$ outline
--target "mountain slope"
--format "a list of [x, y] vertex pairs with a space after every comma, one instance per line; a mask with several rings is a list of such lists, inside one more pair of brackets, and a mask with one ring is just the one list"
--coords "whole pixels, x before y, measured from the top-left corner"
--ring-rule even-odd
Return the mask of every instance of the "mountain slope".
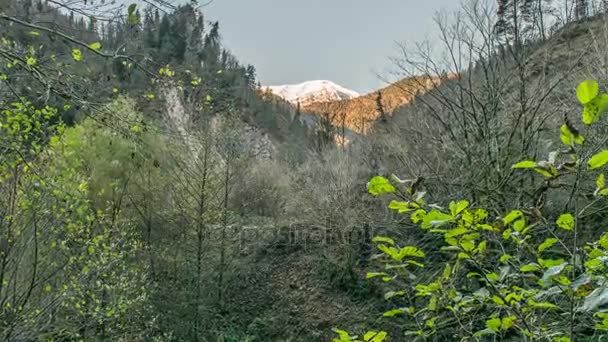
[[348, 89], [328, 80], [313, 80], [297, 84], [282, 85], [263, 87], [276, 95], [277, 95], [289, 102], [295, 104], [299, 103], [303, 106], [315, 102], [339, 101], [351, 99], [360, 96], [357, 92]]
[[[318, 115], [329, 115], [335, 126], [342, 126], [342, 122], [346, 127], [360, 133], [364, 133], [370, 128], [372, 124], [380, 115], [380, 110], [378, 104], [380, 102], [383, 110], [388, 115], [392, 115], [395, 109], [403, 105], [410, 103], [415, 97], [432, 89], [439, 85], [443, 80], [438, 77], [419, 77], [405, 78], [375, 92], [354, 98], [334, 101], [326, 101], [322, 102], [318, 101], [303, 105], [302, 109], [307, 112], [314, 113]], [[380, 101], [378, 101], [378, 94], [380, 94]]]

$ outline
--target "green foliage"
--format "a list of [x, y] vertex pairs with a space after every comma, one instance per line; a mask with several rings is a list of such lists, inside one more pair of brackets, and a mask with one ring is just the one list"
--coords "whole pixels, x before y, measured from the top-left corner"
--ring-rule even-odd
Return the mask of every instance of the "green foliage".
[[561, 228], [566, 230], [570, 230], [574, 229], [574, 217], [570, 214], [561, 214], [555, 223]]
[[343, 330], [335, 329], [334, 328], [334, 332], [339, 335], [339, 338], [334, 338], [331, 342], [381, 342], [385, 340], [388, 334], [384, 331], [367, 331], [360, 340], [357, 336], [352, 336], [347, 332]]
[[599, 95], [599, 84], [594, 80], [585, 80], [578, 85], [576, 94], [580, 102], [584, 105], [590, 102]]
[[568, 123], [564, 123], [560, 128], [560, 138], [562, 142], [566, 145], [573, 145], [575, 144], [582, 145], [584, 141], [584, 137], [581, 135], [579, 133], [576, 129], [571, 128]]
[[580, 83], [577, 89], [577, 96], [579, 100], [584, 106], [582, 117], [583, 123], [590, 125], [598, 121], [601, 114], [608, 110], [608, 94], [599, 94], [599, 86], [597, 82], [592, 80], [588, 80]]
[[[394, 185], [390, 184], [388, 179], [384, 177], [376, 176], [370, 180], [367, 186], [369, 191], [372, 195], [376, 196], [387, 193], [391, 193], [395, 191]], [[400, 204], [391, 202], [393, 206], [397, 206]]]
[[[373, 239], [381, 253], [379, 260], [384, 266], [382, 272], [369, 272], [367, 276], [370, 280], [380, 279], [394, 285], [398, 291], [387, 291], [386, 299], [401, 298], [400, 307], [384, 312], [386, 318], [399, 319], [407, 335], [419, 340], [434, 339], [466, 340], [491, 335], [498, 339], [512, 338], [535, 341], [570, 341], [587, 329], [606, 330], [608, 318], [599, 308], [608, 301], [608, 293], [604, 285], [608, 277], [608, 271], [603, 260], [608, 254], [608, 232], [593, 242], [580, 241], [583, 214], [590, 207], [602, 202], [606, 193], [604, 175], [599, 173], [595, 182], [597, 188], [591, 200], [580, 195], [576, 177], [569, 186], [567, 191], [572, 193], [567, 212], [559, 214], [553, 225], [544, 218], [542, 212], [534, 207], [532, 212], [521, 209], [515, 209], [496, 219], [491, 219], [485, 208], [472, 206], [468, 201], [451, 201], [446, 209], [438, 204], [429, 205], [422, 201], [423, 192], [399, 186], [382, 177], [374, 177], [367, 186], [370, 194], [377, 196], [382, 194], [398, 198], [390, 202], [389, 209], [408, 214], [410, 223], [417, 226], [430, 238], [439, 238], [443, 241], [442, 254], [432, 262], [446, 263], [444, 270], [429, 279], [410, 261], [412, 257], [422, 258], [426, 255], [413, 246], [399, 248], [395, 239], [384, 236]], [[547, 161], [524, 160], [512, 165], [513, 169], [532, 170], [542, 175], [550, 187], [557, 179], [598, 169], [608, 163], [606, 151], [596, 152], [598, 147], [588, 147], [588, 141], [567, 121], [560, 128], [560, 139], [570, 149], [552, 153]], [[583, 123], [590, 124], [596, 122], [603, 110], [589, 109], [602, 100], [597, 82], [585, 81], [577, 88], [577, 95], [583, 106]], [[596, 323], [586, 315], [593, 315], [601, 321]]]
[[601, 167], [608, 163], [608, 150], [604, 150], [592, 156], [588, 161], [587, 165], [590, 170], [593, 170]]

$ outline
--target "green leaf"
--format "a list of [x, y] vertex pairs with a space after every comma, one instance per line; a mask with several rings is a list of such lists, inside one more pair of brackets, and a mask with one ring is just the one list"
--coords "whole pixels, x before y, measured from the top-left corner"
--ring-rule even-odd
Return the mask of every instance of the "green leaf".
[[128, 15], [134, 14], [134, 13], [136, 9], [137, 5], [136, 3], [132, 3], [128, 8]]
[[505, 305], [505, 304], [504, 300], [500, 297], [496, 295], [492, 296], [492, 301], [496, 304], [501, 305]]
[[411, 216], [410, 214], [410, 221], [411, 219], [413, 223], [417, 223], [423, 220], [426, 215], [426, 211], [423, 209], [419, 209], [415, 211], [414, 212]]
[[82, 52], [78, 49], [73, 49], [72, 52], [72, 58], [77, 62], [82, 60]]
[[469, 279], [474, 277], [478, 277], [478, 278], [482, 279], [483, 277], [480, 273], [476, 272], [470, 272], [466, 274], [466, 277]]
[[385, 300], [388, 300], [394, 297], [406, 295], [405, 291], [390, 291], [386, 293], [385, 294], [384, 296]]
[[392, 258], [397, 261], [398, 261], [402, 260], [397, 258], [399, 258], [399, 251], [398, 249], [394, 247], [390, 247], [382, 244], [378, 245], [377, 244], [377, 248]]
[[513, 258], [514, 257], [508, 254], [504, 254], [500, 257], [499, 261], [504, 263], [505, 262]]
[[371, 240], [375, 243], [387, 243], [394, 246], [395, 245], [395, 241], [391, 238], [382, 236], [376, 236]]
[[526, 265], [525, 265], [520, 268], [520, 272], [524, 273], [533, 272], [537, 271], [541, 269], [540, 265], [539, 265], [535, 263], [531, 263]]
[[382, 331], [378, 333], [370, 342], [383, 342], [386, 338], [388, 335], [388, 333], [384, 331]]
[[604, 166], [607, 162], [608, 164], [608, 150], [604, 150], [600, 152], [591, 157], [591, 158], [588, 162], [588, 169], [592, 170]]
[[29, 56], [31, 57], [27, 57], [26, 62], [26, 63], [28, 66], [32, 66], [36, 65], [37, 61], [36, 58]]
[[399, 252], [399, 256], [401, 260], [405, 257], [416, 257], [423, 258], [425, 257], [425, 253], [416, 247], [411, 246], [407, 246], [402, 248]]
[[469, 206], [469, 202], [465, 200], [460, 200], [462, 201], [454, 202], [450, 202], [449, 206], [453, 217], [457, 216], [457, 215]]
[[378, 334], [377, 333], [376, 331], [367, 331], [369, 332], [365, 333], [364, 338], [363, 336], [364, 340], [364, 341], [368, 341], [373, 337]]
[[490, 329], [486, 328], [487, 329], [484, 329], [477, 331], [473, 334], [473, 338], [474, 337], [478, 338], [486, 335], [493, 335], [496, 333]]
[[380, 342], [384, 341], [388, 334], [384, 331], [377, 332], [375, 331], [369, 331], [363, 336], [364, 341], [369, 342]]
[[417, 262], [413, 260], [407, 260], [406, 263], [409, 264], [422, 268], [426, 266], [425, 265], [421, 263]]
[[533, 168], [534, 171], [542, 175], [547, 178], [553, 178], [557, 176], [558, 174], [556, 168], [552, 165], [548, 165], [550, 166], [542, 167], [537, 167]]
[[571, 342], [571, 339], [567, 336], [560, 336], [558, 337], [554, 337], [552, 340], [552, 342]]
[[540, 259], [539, 257], [538, 262], [542, 267], [546, 268], [550, 268], [552, 267], [561, 265], [565, 263], [564, 259], [560, 258], [561, 259]]
[[30, 34], [33, 36], [38, 36], [41, 34], [37, 31], [30, 31]]
[[596, 98], [599, 92], [599, 87], [598, 83], [594, 80], [585, 80], [578, 85], [576, 93], [579, 101], [584, 105]]
[[567, 123], [564, 123], [560, 128], [560, 138], [563, 143], [570, 146], [574, 145], [575, 143], [581, 145], [584, 141], [584, 137], [577, 132], [579, 131], [573, 130], [575, 131], [571, 130], [571, 129]]
[[554, 238], [546, 238], [545, 241], [538, 246], [538, 251], [541, 252], [553, 246], [553, 245], [559, 241], [558, 239]]
[[442, 273], [442, 278], [447, 279], [450, 277], [452, 270], [451, 264], [447, 263]]
[[448, 239], [449, 238], [455, 237], [468, 233], [470, 230], [464, 227], [459, 227], [451, 230], [444, 234], [444, 238]]
[[523, 217], [523, 213], [519, 210], [513, 210], [503, 218], [503, 222], [506, 226], [507, 225], [518, 219]]
[[557, 226], [563, 229], [568, 230], [572, 230], [574, 227], [574, 218], [571, 214], [567, 213], [568, 214], [564, 214], [560, 215], [556, 222]]
[[537, 309], [554, 309], [558, 308], [558, 306], [554, 304], [547, 302], [537, 302], [532, 299], [529, 299], [527, 303], [530, 307]]
[[369, 193], [376, 196], [387, 193], [394, 193], [396, 190], [392, 184], [391, 184], [387, 178], [379, 176], [375, 176], [369, 181], [367, 185]]
[[380, 276], [390, 276], [387, 273], [383, 272], [368, 272], [366, 275], [366, 279], [369, 279]]
[[408, 308], [399, 308], [384, 312], [383, 315], [385, 317], [393, 317], [399, 315], [404, 314], [409, 311], [406, 309]]
[[481, 242], [480, 242], [476, 249], [475, 248], [475, 252], [480, 253], [484, 253], [486, 249], [487, 245], [487, 241], [485, 240]]
[[512, 327], [516, 321], [517, 320], [516, 316], [506, 316], [501, 319], [501, 329], [502, 331], [506, 331]]
[[459, 260], [465, 260], [470, 259], [470, 257], [467, 253], [461, 252], [457, 255], [457, 256]]
[[134, 125], [129, 129], [134, 132], [139, 132], [141, 131], [141, 127], [138, 125]]
[[100, 50], [101, 48], [101, 43], [97, 42], [90, 44], [89, 47], [90, 48], [94, 50]]
[[608, 110], [608, 94], [603, 94], [598, 96], [588, 103], [585, 104], [582, 115], [582, 120], [586, 125], [590, 125], [594, 123], [599, 119], [600, 115]]
[[52, 291], [52, 286], [49, 284], [45, 284], [43, 290], [48, 293]]
[[397, 210], [400, 213], [402, 213], [410, 211], [414, 209], [408, 202], [392, 200], [389, 204], [388, 208], [393, 210]]
[[605, 177], [603, 173], [599, 175], [596, 180], [596, 184], [599, 189], [604, 189], [605, 185]]
[[526, 222], [524, 218], [523, 217], [513, 222], [513, 228], [516, 232], [520, 232], [525, 228]]
[[485, 324], [487, 328], [495, 332], [498, 332], [500, 329], [502, 323], [500, 318], [492, 318], [488, 320], [487, 320]]
[[131, 25], [137, 25], [139, 22], [139, 17], [135, 14], [133, 14], [128, 16], [128, 23]]
[[332, 329], [335, 333], [339, 335], [340, 338], [338, 339], [333, 339], [333, 341], [331, 342], [347, 342], [352, 341], [352, 339], [349, 333], [343, 330], [337, 329], [333, 328], [335, 329]]
[[521, 161], [511, 166], [513, 167], [510, 168], [515, 169], [527, 169], [536, 167], [536, 162], [535, 162], [531, 160], [523, 160], [525, 161]]
[[422, 229], [427, 229], [433, 227], [438, 227], [447, 223], [454, 218], [451, 215], [443, 213], [435, 209], [425, 215], [424, 215], [421, 226]]
[[490, 282], [494, 283], [498, 281], [499, 281], [500, 278], [498, 274], [494, 272], [492, 272], [485, 275], [485, 276]]

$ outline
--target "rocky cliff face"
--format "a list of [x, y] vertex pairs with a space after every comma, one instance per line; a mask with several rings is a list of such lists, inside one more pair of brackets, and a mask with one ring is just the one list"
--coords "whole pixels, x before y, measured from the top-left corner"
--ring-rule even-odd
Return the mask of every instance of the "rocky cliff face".
[[264, 132], [260, 129], [247, 124], [242, 128], [243, 134], [242, 133], [243, 146], [245, 146], [248, 153], [259, 159], [273, 159], [276, 155], [276, 149], [268, 134]]
[[[200, 139], [194, 135], [190, 127], [192, 120], [192, 115], [186, 111], [178, 88], [170, 88], [163, 91], [166, 102], [166, 110], [167, 118], [174, 127], [177, 133], [177, 138], [183, 141], [194, 155], [200, 150]], [[243, 149], [242, 153], [261, 159], [272, 159], [276, 157], [276, 148], [273, 143], [268, 134], [261, 129], [253, 126], [244, 122], [239, 122], [235, 128], [237, 130], [234, 135], [238, 138], [239, 144]], [[221, 117], [216, 117], [212, 119], [211, 126], [214, 131], [218, 131], [222, 129], [222, 121]]]

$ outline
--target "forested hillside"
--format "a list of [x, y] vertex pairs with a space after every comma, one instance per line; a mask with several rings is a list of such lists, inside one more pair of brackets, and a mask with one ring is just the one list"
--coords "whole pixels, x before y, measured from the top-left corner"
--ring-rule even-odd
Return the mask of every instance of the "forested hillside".
[[360, 98], [299, 108], [262, 89], [253, 66], [244, 64], [221, 43], [221, 24], [205, 16], [208, 3], [150, 0], [136, 3], [86, 0], [0, 0], [0, 340], [14, 341], [600, 341], [608, 327], [606, 200], [608, 193], [603, 170], [608, 162], [606, 131], [608, 51], [608, 24], [605, 1], [467, 0], [457, 12], [437, 16], [439, 54], [423, 42], [402, 48], [403, 55], [391, 58], [401, 81]]

